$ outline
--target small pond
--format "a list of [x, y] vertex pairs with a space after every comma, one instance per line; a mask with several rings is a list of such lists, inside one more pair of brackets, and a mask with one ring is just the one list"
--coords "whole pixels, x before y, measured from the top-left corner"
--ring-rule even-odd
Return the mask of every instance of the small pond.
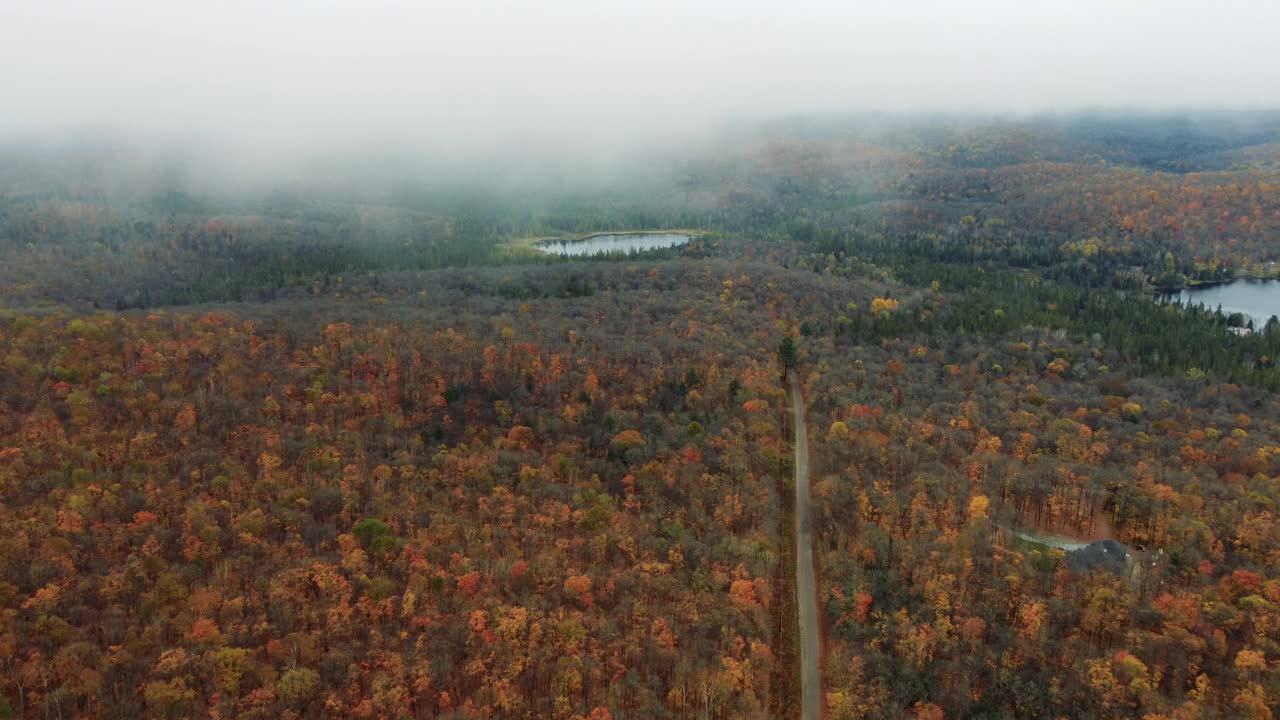
[[1280, 315], [1280, 280], [1238, 280], [1227, 283], [1193, 287], [1171, 292], [1162, 292], [1157, 295], [1157, 301], [1178, 304], [1185, 306], [1202, 306], [1211, 311], [1220, 306], [1224, 314], [1229, 315], [1238, 312], [1253, 320], [1256, 327], [1261, 328], [1274, 315]]
[[675, 247], [688, 243], [691, 238], [688, 234], [668, 233], [630, 233], [622, 234], [594, 235], [578, 241], [554, 241], [537, 245], [538, 250], [546, 253], [564, 256], [590, 256], [602, 253], [627, 253]]

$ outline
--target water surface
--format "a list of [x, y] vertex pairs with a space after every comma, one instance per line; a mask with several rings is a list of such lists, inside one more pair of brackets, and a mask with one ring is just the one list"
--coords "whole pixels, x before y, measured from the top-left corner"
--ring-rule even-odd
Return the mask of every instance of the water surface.
[[589, 256], [601, 253], [627, 253], [674, 247], [685, 244], [690, 240], [690, 235], [675, 233], [630, 233], [626, 234], [597, 235], [574, 241], [554, 241], [535, 246], [542, 252], [564, 256]]
[[1238, 280], [1218, 285], [1191, 287], [1176, 292], [1160, 293], [1158, 300], [1189, 306], [1200, 305], [1211, 311], [1221, 307], [1224, 314], [1229, 315], [1238, 312], [1253, 320], [1256, 327], [1261, 328], [1272, 315], [1280, 315], [1280, 280]]

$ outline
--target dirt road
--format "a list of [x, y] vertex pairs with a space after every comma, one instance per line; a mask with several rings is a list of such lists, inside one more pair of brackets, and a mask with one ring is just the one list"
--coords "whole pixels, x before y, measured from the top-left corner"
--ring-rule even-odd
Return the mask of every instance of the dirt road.
[[795, 422], [795, 483], [796, 501], [795, 508], [797, 548], [796, 553], [796, 597], [798, 608], [799, 653], [801, 670], [801, 720], [821, 720], [820, 651], [820, 632], [818, 616], [810, 502], [810, 489], [807, 434], [803, 398], [796, 378], [793, 373], [789, 378]]

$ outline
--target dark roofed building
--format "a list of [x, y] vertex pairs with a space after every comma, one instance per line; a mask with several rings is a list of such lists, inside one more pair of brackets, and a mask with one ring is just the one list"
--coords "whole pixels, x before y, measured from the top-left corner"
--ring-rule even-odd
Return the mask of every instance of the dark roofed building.
[[1068, 566], [1072, 571], [1083, 572], [1098, 568], [1103, 569], [1119, 574], [1123, 574], [1126, 567], [1127, 547], [1115, 540], [1102, 540], [1091, 543], [1084, 548], [1066, 553], [1066, 561]]

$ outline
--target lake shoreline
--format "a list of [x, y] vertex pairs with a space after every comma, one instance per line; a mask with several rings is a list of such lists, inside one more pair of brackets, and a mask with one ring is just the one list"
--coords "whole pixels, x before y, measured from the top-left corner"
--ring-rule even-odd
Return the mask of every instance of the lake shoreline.
[[1230, 281], [1215, 281], [1179, 289], [1161, 289], [1154, 292], [1152, 296], [1155, 303], [1172, 305], [1184, 308], [1199, 307], [1212, 313], [1220, 309], [1225, 316], [1242, 315], [1246, 323], [1251, 320], [1256, 328], [1265, 325], [1272, 316], [1280, 316], [1280, 278], [1240, 278]]
[[593, 238], [611, 237], [631, 235], [661, 235], [670, 234], [687, 236], [686, 244], [698, 238], [711, 234], [712, 230], [677, 228], [675, 229], [650, 229], [598, 231], [551, 236], [539, 236], [515, 238], [500, 244], [496, 248], [499, 255], [510, 258], [529, 257], [543, 258], [556, 257], [558, 254], [545, 251], [543, 247], [554, 244], [569, 244], [587, 241]]
[[530, 249], [544, 255], [564, 257], [590, 257], [600, 255], [629, 255], [633, 253], [668, 249], [686, 245], [694, 239], [693, 235], [680, 232], [609, 232], [592, 234], [575, 240], [558, 240], [544, 241], [531, 245]]

